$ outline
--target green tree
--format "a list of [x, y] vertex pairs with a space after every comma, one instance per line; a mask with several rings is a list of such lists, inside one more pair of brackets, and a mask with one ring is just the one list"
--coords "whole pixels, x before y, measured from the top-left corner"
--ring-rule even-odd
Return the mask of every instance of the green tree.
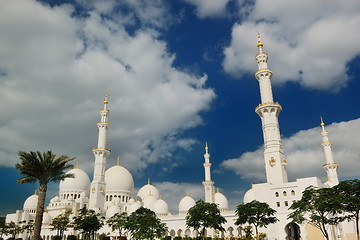
[[31, 237], [32, 233], [34, 229], [34, 220], [29, 220], [28, 222], [24, 221], [22, 222], [26, 224], [22, 226], [24, 232], [28, 233], [29, 235], [29, 240]]
[[122, 234], [122, 231], [124, 227], [127, 220], [127, 214], [124, 212], [120, 213], [117, 213], [111, 217], [107, 220], [107, 224], [111, 227], [112, 231], [114, 231], [118, 230], [120, 238], [121, 238]]
[[221, 215], [217, 205], [214, 203], [207, 203], [202, 200], [198, 200], [194, 206], [188, 210], [185, 220], [186, 220], [186, 227], [192, 227], [196, 230], [202, 228], [201, 233], [202, 238], [205, 238], [205, 232], [206, 228], [212, 228], [219, 231], [226, 231], [221, 225], [227, 222], [225, 218]]
[[341, 203], [341, 211], [343, 214], [342, 220], [346, 220], [350, 221], [354, 219], [356, 226], [357, 239], [360, 240], [359, 230], [360, 206], [360, 180], [356, 179], [354, 180], [348, 180], [340, 182], [338, 185], [333, 187], [335, 193], [339, 195]]
[[61, 240], [63, 238], [63, 234], [70, 226], [70, 218], [71, 210], [69, 210], [64, 213], [58, 215], [57, 217], [53, 218], [50, 224], [51, 227], [52, 225], [52, 229], [50, 230], [56, 230], [57, 232], [57, 236], [59, 236]]
[[8, 223], [6, 223], [7, 233], [11, 235], [13, 239], [16, 239], [16, 236], [24, 231], [22, 227], [14, 222], [12, 221]]
[[62, 155], [57, 158], [56, 159], [56, 155], [49, 151], [43, 153], [30, 151], [30, 152], [19, 151], [18, 155], [19, 155], [21, 162], [16, 164], [16, 169], [24, 176], [16, 181], [20, 184], [27, 183], [32, 183], [39, 182], [39, 191], [38, 200], [35, 219], [34, 226], [34, 240], [40, 240], [40, 235], [42, 224], [44, 209], [44, 205], [46, 196], [47, 188], [48, 183], [55, 181], [59, 181], [69, 177], [73, 177], [73, 174], [65, 174], [64, 170], [65, 171], [73, 166], [68, 162], [76, 158], [70, 158], [64, 155]]
[[132, 237], [136, 239], [147, 239], [152, 240], [156, 238], [162, 238], [167, 231], [167, 227], [165, 223], [162, 223], [153, 211], [147, 208], [141, 207], [134, 212], [129, 216], [127, 218], [124, 228], [129, 231]]
[[236, 211], [236, 215], [238, 216], [235, 223], [237, 225], [241, 225], [247, 223], [253, 225], [255, 228], [255, 233], [257, 237], [258, 235], [258, 227], [267, 227], [267, 225], [275, 223], [279, 220], [274, 216], [276, 212], [276, 210], [272, 209], [267, 203], [254, 200], [250, 202], [245, 204], [241, 204], [237, 205]]
[[317, 188], [310, 186], [303, 191], [301, 199], [293, 203], [289, 209], [294, 211], [287, 216], [293, 220], [293, 221], [301, 224], [302, 223], [306, 222], [311, 224], [320, 230], [323, 236], [327, 239], [329, 239], [329, 234], [325, 226], [338, 224], [342, 220], [336, 216], [340, 209], [340, 202], [339, 195], [335, 193], [333, 188]]
[[7, 234], [7, 230], [6, 226], [5, 217], [0, 217], [0, 237], [1, 239], [3, 235], [6, 234]]
[[103, 226], [103, 222], [101, 218], [100, 219], [100, 214], [97, 213], [93, 210], [89, 209], [89, 210], [84, 207], [80, 210], [79, 215], [80, 216], [74, 217], [73, 223], [75, 231], [76, 230], [80, 230], [84, 235], [85, 233], [85, 239], [95, 239], [94, 237], [96, 232]]

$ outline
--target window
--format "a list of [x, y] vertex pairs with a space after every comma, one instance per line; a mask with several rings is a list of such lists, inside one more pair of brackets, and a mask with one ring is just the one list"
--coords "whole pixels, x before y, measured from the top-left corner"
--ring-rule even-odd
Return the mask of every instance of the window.
[[277, 207], [280, 207], [280, 202], [276, 202]]
[[285, 190], [283, 193], [283, 196], [287, 196], [287, 194]]
[[279, 193], [277, 192], [275, 192], [275, 196], [278, 197], [279, 197]]
[[295, 195], [295, 191], [293, 189], [291, 192], [291, 195]]
[[286, 206], [288, 206], [288, 201], [285, 201], [284, 204]]

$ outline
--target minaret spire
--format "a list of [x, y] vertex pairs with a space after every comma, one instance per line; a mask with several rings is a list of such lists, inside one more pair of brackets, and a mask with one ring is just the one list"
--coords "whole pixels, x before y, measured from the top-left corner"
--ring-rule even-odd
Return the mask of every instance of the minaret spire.
[[211, 169], [210, 171], [211, 166], [210, 159], [210, 155], [208, 151], [208, 145], [206, 142], [204, 158], [205, 160], [204, 164], [203, 164], [205, 172], [205, 179], [203, 182], [204, 187], [205, 191], [205, 202], [213, 203], [214, 201], [214, 183], [211, 179]]
[[260, 34], [258, 34], [258, 40], [257, 47], [259, 48], [259, 52], [256, 56], [256, 60], [258, 64], [258, 71], [254, 74], [259, 83], [261, 100], [261, 104], [256, 107], [255, 112], [261, 117], [264, 141], [264, 155], [266, 174], [268, 183], [275, 184], [284, 183], [288, 181], [286, 169], [285, 168], [286, 162], [281, 143], [280, 130], [278, 120], [278, 115], [282, 109], [281, 105], [273, 100], [272, 88], [271, 84], [272, 72], [267, 66], [268, 57], [267, 53], [263, 52], [263, 44], [260, 38]]
[[97, 147], [93, 148], [92, 151], [95, 157], [94, 173], [93, 180], [91, 184], [91, 187], [89, 203], [90, 208], [97, 211], [104, 211], [105, 189], [106, 186], [105, 181], [105, 176], [106, 158], [110, 153], [110, 149], [106, 147], [107, 137], [107, 132], [110, 125], [108, 121], [109, 111], [107, 108], [108, 102], [108, 98], [107, 93], [104, 100], [104, 108], [100, 112], [101, 117], [101, 121], [97, 123], [99, 131], [98, 138], [98, 143]]
[[336, 185], [340, 182], [339, 181], [337, 173], [338, 163], [334, 163], [331, 146], [332, 146], [328, 136], [328, 131], [325, 130], [325, 124], [321, 116], [321, 123], [320, 125], [322, 129], [321, 134], [322, 138], [322, 142], [321, 144], [323, 148], [325, 156], [326, 163], [323, 166], [323, 167], [327, 173], [327, 177], [328, 179], [326, 183], [328, 185], [331, 187]]

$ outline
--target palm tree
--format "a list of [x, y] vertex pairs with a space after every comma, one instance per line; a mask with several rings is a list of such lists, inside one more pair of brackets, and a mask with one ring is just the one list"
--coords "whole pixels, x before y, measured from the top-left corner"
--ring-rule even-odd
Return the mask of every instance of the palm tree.
[[65, 178], [74, 177], [74, 174], [66, 174], [64, 171], [74, 166], [68, 162], [76, 158], [70, 158], [66, 155], [62, 155], [57, 158], [56, 159], [56, 155], [49, 151], [43, 153], [30, 151], [30, 152], [19, 151], [18, 154], [20, 158], [21, 162], [15, 165], [16, 169], [24, 176], [16, 181], [19, 184], [28, 183], [32, 183], [39, 182], [39, 191], [38, 200], [35, 219], [34, 226], [34, 233], [33, 240], [40, 240], [40, 235], [42, 224], [44, 209], [44, 204], [46, 196], [47, 188], [47, 183], [54, 182], [64, 180]]

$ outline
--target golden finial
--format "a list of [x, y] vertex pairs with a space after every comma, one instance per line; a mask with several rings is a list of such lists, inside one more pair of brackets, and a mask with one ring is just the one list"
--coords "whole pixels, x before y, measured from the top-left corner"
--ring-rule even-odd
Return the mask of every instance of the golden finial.
[[258, 41], [257, 46], [258, 48], [263, 47], [263, 43], [261, 42], [260, 33], [258, 33]]
[[162, 196], [160, 194], [159, 200], [162, 200]]
[[106, 93], [104, 101], [104, 104], [107, 105], [108, 103], [108, 94]]
[[323, 119], [324, 118], [320, 117], [321, 123], [320, 125], [323, 126], [325, 126], [325, 122], [324, 124]]
[[221, 193], [219, 191], [219, 188], [217, 188], [217, 193]]
[[208, 143], [206, 141], [206, 145], [205, 150], [208, 151]]
[[34, 195], [37, 195], [36, 189], [34, 192]]
[[79, 162], [76, 162], [75, 170], [76, 169], [80, 168], [79, 167]]
[[148, 179], [148, 185], [152, 184], [150, 182], [150, 176]]
[[117, 161], [117, 162], [116, 166], [120, 166], [120, 156], [118, 156]]
[[186, 192], [186, 196], [189, 196], [188, 192]]

